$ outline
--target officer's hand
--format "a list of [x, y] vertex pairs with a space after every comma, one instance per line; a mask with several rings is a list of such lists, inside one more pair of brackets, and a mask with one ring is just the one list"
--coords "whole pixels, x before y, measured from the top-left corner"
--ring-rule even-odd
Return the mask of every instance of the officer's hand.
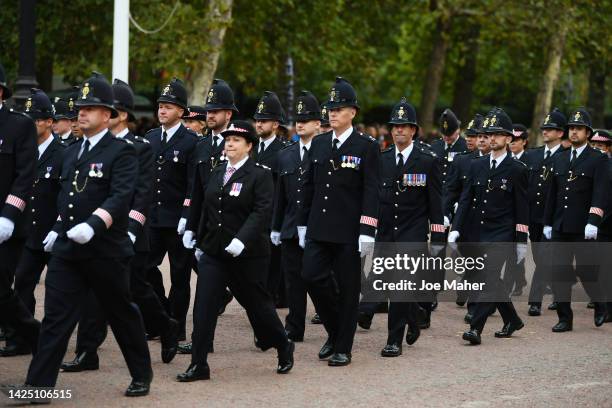
[[552, 226], [544, 226], [543, 229], [543, 235], [544, 235], [546, 239], [550, 240], [552, 236]]
[[197, 248], [195, 250], [195, 257], [198, 262], [203, 254], [203, 251], [201, 249]]
[[527, 250], [527, 244], [525, 243], [517, 243], [516, 250], [517, 264], [518, 264], [525, 259], [526, 254]]
[[366, 256], [366, 254], [372, 252], [374, 247], [375, 238], [367, 235], [359, 235], [358, 242], [358, 249], [361, 255], [361, 257]]
[[58, 233], [54, 231], [50, 231], [46, 236], [42, 243], [43, 243], [45, 252], [51, 252], [54, 244], [58, 236]]
[[598, 227], [595, 226], [591, 224], [587, 224], [585, 227], [585, 240], [595, 240], [597, 239]]
[[68, 238], [80, 244], [85, 244], [89, 242], [93, 238], [94, 234], [93, 228], [86, 223], [80, 223], [67, 231]]
[[187, 219], [185, 218], [181, 218], [179, 221], [177, 228], [177, 231], [179, 235], [183, 235], [185, 231]]
[[450, 221], [448, 217], [446, 216], [444, 216], [444, 228], [449, 228], [451, 224], [450, 225]]
[[185, 230], [182, 239], [183, 246], [187, 249], [193, 249], [194, 247], [196, 242], [194, 238], [194, 232], [189, 230]]
[[136, 240], [136, 236], [133, 233], [128, 231], [128, 235], [133, 245], [134, 244]]
[[235, 237], [225, 249], [226, 252], [230, 253], [233, 257], [237, 257], [241, 254], [245, 247], [243, 243]]
[[303, 250], [305, 247], [305, 240], [306, 236], [307, 228], [306, 226], [297, 226], [298, 235], [299, 241], [299, 245]]
[[9, 239], [12, 235], [14, 230], [14, 222], [9, 219], [5, 217], [0, 217], [0, 243], [2, 243]]
[[271, 231], [270, 238], [273, 245], [277, 246], [281, 244], [280, 235], [281, 235], [280, 232], [276, 231]]
[[459, 231], [453, 230], [455, 231], [451, 231], [448, 235], [448, 242], [451, 243], [456, 243], [460, 235]]

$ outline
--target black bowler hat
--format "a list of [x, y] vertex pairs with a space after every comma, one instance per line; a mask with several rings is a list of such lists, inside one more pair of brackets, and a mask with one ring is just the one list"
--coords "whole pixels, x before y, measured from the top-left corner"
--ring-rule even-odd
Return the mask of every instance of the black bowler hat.
[[239, 112], [235, 105], [233, 91], [225, 81], [221, 79], [214, 79], [206, 98], [206, 104], [204, 107], [207, 111], [222, 110], [232, 110], [237, 113]]
[[528, 139], [528, 131], [525, 125], [519, 123], [515, 123], [514, 125], [513, 123], [513, 139], [519, 138], [524, 140]]
[[106, 78], [101, 74], [97, 72], [93, 72], [92, 76], [83, 83], [80, 89], [80, 93], [75, 103], [77, 108], [88, 106], [99, 106], [108, 108], [111, 112], [111, 118], [117, 117], [118, 113], [113, 104], [114, 100], [113, 88]]
[[9, 99], [12, 95], [12, 92], [10, 88], [8, 88], [7, 83], [6, 74], [4, 68], [0, 62], [0, 86], [3, 90], [3, 94], [2, 99], [7, 100], [5, 99]]
[[415, 108], [409, 103], [407, 101], [405, 97], [402, 97], [400, 101], [394, 106], [391, 115], [391, 117], [388, 123], [391, 125], [401, 125], [408, 124], [416, 126], [418, 130], [419, 126], [417, 120]]
[[487, 115], [483, 123], [484, 133], [490, 134], [494, 134], [498, 133], [507, 135], [513, 137], [513, 127], [512, 122], [509, 116], [500, 108], [493, 108]]
[[295, 120], [298, 122], [304, 122], [314, 120], [321, 120], [321, 112], [318, 100], [310, 91], [302, 90], [297, 98], [295, 110], [296, 115]]
[[284, 112], [282, 108], [281, 103], [277, 95], [273, 92], [269, 91], [265, 91], [258, 104], [253, 119], [258, 120], [273, 120], [283, 122], [284, 116]]
[[221, 133], [224, 138], [232, 135], [244, 137], [247, 141], [257, 145], [258, 139], [255, 129], [248, 121], [240, 120], [236, 120], [231, 122], [228, 128]]
[[35, 88], [31, 88], [31, 95], [27, 99], [25, 103], [24, 109], [24, 113], [26, 114], [34, 120], [41, 119], [50, 119], [54, 118], [54, 108], [49, 98], [46, 93], [39, 89]]
[[344, 107], [352, 107], [359, 109], [356, 92], [351, 84], [345, 79], [341, 77], [337, 77], [336, 80], [329, 93], [329, 99], [326, 104], [328, 109], [334, 109]]
[[329, 114], [328, 109], [325, 103], [321, 104], [321, 125], [324, 126], [328, 126], [330, 125], [329, 120]]
[[570, 115], [566, 127], [573, 126], [584, 126], [588, 129], [593, 133], [591, 118], [589, 112], [584, 108], [576, 108]]
[[477, 135], [483, 133], [483, 128], [482, 128], [484, 117], [480, 114], [476, 113], [473, 119], [469, 122], [467, 127], [465, 131], [465, 135], [468, 137], [472, 137], [479, 136]]
[[540, 127], [541, 130], [548, 129], [554, 129], [564, 131], [567, 123], [567, 118], [559, 109], [555, 107], [546, 117], [543, 123]]
[[112, 87], [114, 95], [114, 105], [116, 109], [128, 113], [128, 121], [135, 121], [135, 117], [133, 112], [134, 106], [134, 94], [130, 86], [125, 82], [119, 79], [114, 79]]
[[440, 117], [439, 121], [439, 125], [441, 132], [444, 136], [451, 136], [460, 126], [460, 122], [452, 110], [447, 108], [443, 112]]
[[206, 119], [206, 114], [207, 110], [205, 107], [194, 105], [190, 106], [189, 105], [182, 118], [183, 119], [192, 120], [196, 120], [205, 121]]
[[187, 109], [187, 91], [185, 86], [183, 82], [179, 79], [175, 77], [164, 87], [161, 94], [156, 101], [159, 103], [170, 103], [178, 106], [184, 109]]
[[604, 129], [595, 129], [593, 134], [590, 140], [592, 142], [597, 142], [604, 143], [608, 145], [612, 145], [612, 136], [609, 131], [608, 131]]

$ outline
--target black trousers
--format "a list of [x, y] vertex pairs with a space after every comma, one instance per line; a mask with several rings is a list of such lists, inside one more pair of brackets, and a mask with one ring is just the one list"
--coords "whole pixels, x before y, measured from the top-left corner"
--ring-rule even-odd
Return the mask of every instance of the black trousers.
[[[351, 353], [357, 323], [357, 318], [359, 302], [361, 269], [360, 255], [356, 244], [342, 244], [308, 240], [304, 251], [302, 267], [302, 275], [307, 285], [308, 290], [328, 334], [334, 345], [334, 352], [339, 353]], [[340, 291], [335, 291], [332, 275], [332, 270]]]
[[[150, 249], [147, 276], [157, 295], [169, 312], [179, 323], [183, 335], [186, 330], [186, 318], [189, 307], [191, 290], [190, 283], [192, 262], [194, 251], [184, 248], [181, 237], [174, 228], [152, 228], [150, 230]], [[171, 288], [166, 301], [162, 274], [158, 267], [162, 262], [168, 252], [170, 267]]]
[[285, 326], [286, 330], [299, 337], [304, 335], [307, 306], [307, 288], [301, 274], [302, 268], [303, 249], [299, 245], [298, 239], [287, 239], [282, 241], [282, 267], [285, 279], [285, 285], [287, 292], [287, 301], [289, 312], [285, 321]]
[[267, 271], [269, 260], [268, 256], [249, 258], [220, 258], [203, 254], [198, 264], [198, 275], [194, 308], [194, 324], [192, 354], [192, 364], [206, 364], [208, 351], [213, 338], [218, 316], [218, 309], [224, 296], [225, 288], [229, 287], [236, 299], [246, 311], [257, 338], [265, 350], [271, 348], [284, 349], [287, 345], [288, 339], [281, 321], [277, 314], [272, 298], [267, 289]]
[[[594, 242], [585, 240], [583, 234], [566, 234], [553, 230], [552, 237], [552, 241], [557, 242], [571, 242], [582, 243], [575, 247], [571, 245], [563, 246], [563, 250], [558, 250], [554, 252], [555, 262], [554, 275], [552, 275], [552, 286], [554, 298], [558, 305], [557, 310], [559, 321], [572, 322], [573, 318], [573, 313], [571, 307], [571, 301], [572, 287], [579, 277], [586, 293], [595, 304], [595, 313], [600, 312], [605, 306], [603, 293], [598, 281], [599, 270], [599, 266], [593, 265], [592, 258], [597, 251], [585, 249], [585, 243]], [[572, 264], [575, 259], [575, 269]]]
[[[169, 321], [170, 317], [152, 288], [146, 277], [146, 269], [148, 253], [138, 252], [130, 261], [130, 290], [133, 301], [138, 307], [145, 323], [145, 327], [157, 333], [165, 333], [169, 328]], [[77, 334], [76, 355], [84, 351], [91, 352], [96, 352], [106, 338], [107, 332], [107, 318], [98, 300], [93, 294], [87, 298], [79, 324]]]
[[45, 284], [45, 316], [42, 323], [38, 352], [30, 363], [26, 383], [35, 386], [55, 386], [61, 363], [65, 355], [70, 337], [81, 315], [81, 310], [87, 296], [93, 291], [108, 319], [113, 332], [128, 366], [132, 378], [139, 381], [149, 381], [152, 377], [151, 363], [141, 315], [136, 305], [131, 302], [129, 290], [128, 259], [100, 258], [81, 260], [69, 260], [52, 256], [49, 263]]
[[39, 250], [25, 247], [17, 268], [15, 276], [15, 291], [33, 315], [34, 314], [36, 302], [34, 294], [36, 286], [39, 283], [41, 275], [50, 258], [50, 253], [43, 250]]

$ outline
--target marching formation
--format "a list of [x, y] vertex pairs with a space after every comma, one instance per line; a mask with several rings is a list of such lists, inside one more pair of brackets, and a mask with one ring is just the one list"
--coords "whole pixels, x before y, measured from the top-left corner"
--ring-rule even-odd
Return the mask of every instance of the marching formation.
[[[357, 325], [369, 330], [376, 311], [388, 308], [388, 339], [381, 351], [383, 357], [401, 356], [403, 341], [412, 346], [432, 323], [431, 316], [437, 305], [435, 292], [429, 300], [366, 302], [368, 285], [362, 285], [362, 262], [373, 243], [411, 243], [411, 255], [444, 256], [448, 249], [470, 256], [493, 254], [485, 269], [463, 278], [488, 283], [484, 292], [458, 290], [456, 304], [467, 305], [465, 341], [480, 345], [488, 316], [498, 310], [505, 324], [494, 337], [508, 337], [525, 326], [511, 299], [526, 287], [525, 260], [528, 242], [532, 242], [535, 265], [529, 298], [529, 316], [541, 315], [543, 295], [552, 292], [559, 320], [553, 332], [572, 331], [571, 286], [579, 279], [592, 301], [595, 327], [610, 321], [610, 295], [598, 282], [599, 268], [589, 267], [588, 253], [579, 249], [555, 253], [561, 267], [551, 270], [546, 252], [534, 244], [544, 242], [577, 243], [612, 239], [610, 132], [592, 129], [589, 113], [580, 107], [566, 116], [555, 108], [541, 125], [544, 146], [525, 150], [528, 131], [499, 108], [475, 116], [464, 130], [452, 110], [446, 109], [438, 120], [442, 137], [430, 145], [420, 140], [416, 109], [403, 98], [394, 106], [388, 121], [394, 144], [381, 152], [378, 141], [356, 129], [353, 122], [360, 109], [355, 90], [346, 79], [338, 77], [322, 105], [311, 92], [301, 91], [295, 103], [297, 141], [289, 142], [279, 135], [286, 114], [276, 93], [265, 91], [250, 121], [234, 119], [237, 111], [231, 87], [217, 78], [206, 95], [206, 106], [187, 106], [187, 88], [175, 77], [159, 94], [157, 114], [160, 126], [139, 137], [131, 133], [128, 124], [134, 120], [134, 93], [127, 83], [93, 73], [71, 97], [52, 100], [42, 91], [34, 88], [23, 112], [15, 112], [0, 103], [0, 249], [0, 324], [7, 342], [0, 356], [33, 354], [24, 384], [31, 387], [55, 387], [59, 372], [97, 370], [101, 363], [97, 351], [111, 327], [132, 377], [126, 396], [148, 395], [153, 374], [147, 341], [160, 338], [162, 362], [171, 363], [177, 354], [191, 354], [191, 362], [175, 379], [181, 383], [211, 378], [207, 357], [213, 351], [217, 320], [234, 297], [246, 311], [258, 349], [277, 349], [277, 373], [285, 374], [293, 369], [295, 344], [304, 340], [308, 295], [328, 336], [317, 357], [332, 366], [350, 365]], [[46, 267], [44, 317], [41, 323], [34, 319], [35, 289]], [[192, 269], [197, 274], [192, 331], [186, 325], [192, 290], [190, 283]], [[70, 336], [78, 325], [75, 359], [64, 361]], [[0, 65], [0, 102], [12, 96]], [[168, 256], [171, 287], [166, 290], [160, 264]], [[499, 251], [494, 243], [513, 243], [511, 256]], [[283, 323], [275, 308], [283, 303], [290, 311]]]

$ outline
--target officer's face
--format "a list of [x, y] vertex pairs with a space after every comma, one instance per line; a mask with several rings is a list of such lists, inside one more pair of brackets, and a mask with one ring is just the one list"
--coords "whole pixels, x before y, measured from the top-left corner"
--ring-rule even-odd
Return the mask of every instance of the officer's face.
[[339, 130], [342, 131], [350, 127], [355, 116], [357, 112], [355, 108], [351, 107], [342, 107], [342, 108], [329, 109], [329, 117], [330, 127], [335, 130]]
[[527, 142], [525, 139], [517, 138], [513, 138], [512, 142], [510, 144], [510, 151], [515, 154], [517, 154], [523, 151]]
[[591, 143], [592, 147], [593, 147], [605, 153], [608, 153], [610, 150], [610, 146], [605, 143], [601, 142], [593, 142]]
[[111, 114], [110, 110], [103, 107], [91, 106], [79, 107], [79, 114], [78, 119], [79, 127], [86, 136], [92, 136], [97, 133], [101, 132], [104, 128], [108, 128]]
[[467, 148], [469, 151], [473, 151], [477, 148], [477, 144], [478, 140], [476, 136], [467, 136], [465, 137]]
[[59, 135], [65, 134], [71, 130], [71, 121], [67, 119], [60, 119], [56, 121], [55, 121], [52, 126], [55, 133]]
[[477, 137], [477, 146], [478, 150], [484, 154], [487, 154], [490, 150], [491, 149], [490, 145], [489, 136], [486, 134], [479, 134]]
[[184, 110], [178, 106], [173, 104], [167, 103], [159, 103], [158, 108], [158, 117], [159, 121], [162, 125], [171, 127], [177, 124], [183, 114]]
[[244, 137], [232, 135], [225, 137], [225, 143], [224, 147], [226, 156], [230, 162], [235, 163], [243, 159], [248, 155], [252, 148], [252, 143], [248, 142]]
[[581, 146], [587, 142], [588, 136], [588, 129], [584, 126], [569, 126], [569, 139], [572, 145]]
[[308, 138], [313, 136], [318, 133], [319, 133], [320, 129], [320, 121], [316, 120], [312, 120], [310, 121], [304, 121], [296, 122], [296, 132], [300, 137], [304, 138]]
[[489, 141], [491, 150], [496, 151], [500, 151], [506, 149], [507, 145], [511, 142], [512, 138], [511, 136], [508, 136], [504, 134], [500, 134], [494, 133], [489, 136]]
[[266, 139], [276, 132], [279, 126], [279, 122], [272, 120], [257, 120], [255, 123], [256, 132], [259, 137], [263, 139]]
[[392, 137], [395, 145], [403, 147], [403, 146], [407, 146], [411, 143], [416, 132], [416, 127], [412, 125], [406, 125], [408, 124], [400, 125], [392, 125], [391, 131]]
[[52, 125], [52, 119], [36, 119], [35, 124], [36, 128], [38, 137], [41, 137], [46, 136], [50, 133]]
[[443, 134], [442, 138], [446, 144], [450, 144], [454, 143], [457, 139], [459, 135], [460, 130], [458, 128], [454, 133], [448, 136], [444, 135]]
[[76, 137], [80, 137], [82, 136], [82, 132], [79, 126], [78, 119], [78, 117], [72, 120], [71, 121], [71, 128], [72, 134]]
[[542, 132], [543, 140], [545, 143], [556, 142], [554, 141], [560, 140], [563, 135], [564, 132], [556, 129], [543, 129]]
[[198, 134], [202, 134], [205, 126], [203, 122], [199, 120], [188, 119], [184, 119], [186, 120], [183, 120], [185, 126]]
[[127, 125], [128, 117], [128, 113], [123, 111], [118, 111], [118, 116], [114, 118], [111, 118], [109, 122], [109, 127], [113, 133], [117, 133], [115, 131], [119, 125], [123, 122], [126, 123], [126, 127]]
[[211, 111], [206, 111], [206, 125], [208, 128], [213, 130], [217, 133], [225, 128], [230, 121], [232, 116], [232, 110], [215, 110]]

